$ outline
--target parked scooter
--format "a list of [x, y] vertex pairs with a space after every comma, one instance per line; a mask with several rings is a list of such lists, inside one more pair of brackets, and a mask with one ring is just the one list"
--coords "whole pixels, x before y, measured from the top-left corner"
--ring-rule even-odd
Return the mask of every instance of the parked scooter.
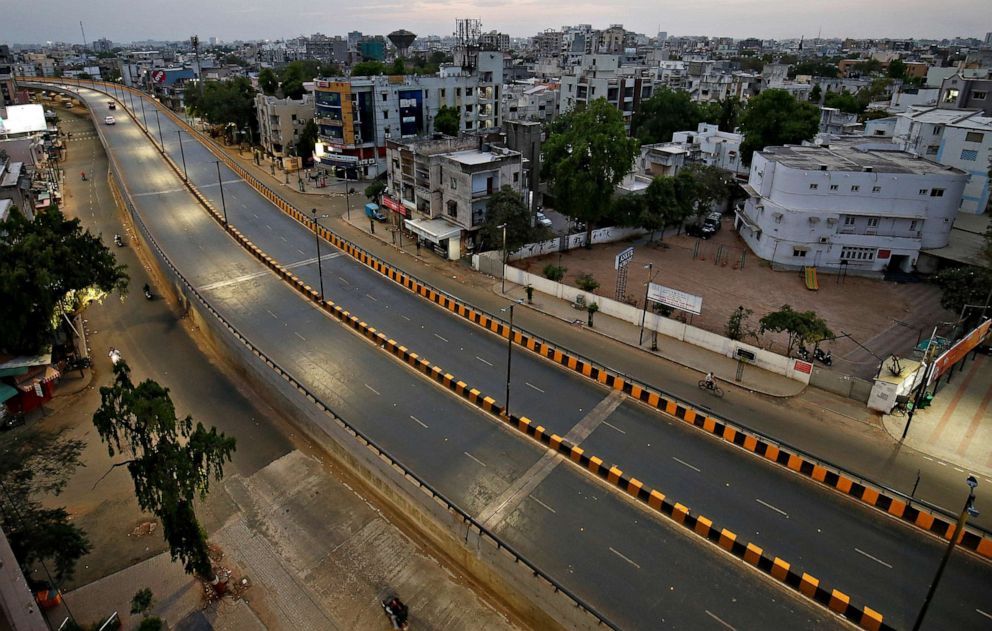
[[119, 247], [123, 247], [124, 243], [122, 238], [119, 234], [115, 234], [114, 239], [115, 244]]
[[817, 346], [814, 350], [814, 359], [820, 362], [827, 366], [832, 366], [832, 354], [829, 350], [825, 352]]
[[381, 603], [386, 614], [389, 618], [393, 629], [398, 630], [403, 630], [408, 628], [408, 609], [406, 605], [402, 603], [398, 597], [394, 595]]
[[801, 343], [800, 344], [797, 351], [799, 358], [806, 362], [810, 362], [810, 354], [807, 348]]

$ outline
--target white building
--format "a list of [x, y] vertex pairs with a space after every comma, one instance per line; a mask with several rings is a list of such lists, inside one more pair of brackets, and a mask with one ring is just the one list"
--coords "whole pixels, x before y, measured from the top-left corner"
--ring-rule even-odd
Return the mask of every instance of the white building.
[[300, 100], [282, 99], [258, 93], [255, 98], [256, 115], [259, 123], [259, 139], [267, 155], [271, 157], [285, 157], [291, 155], [308, 121], [313, 120], [315, 113], [314, 99], [312, 94], [304, 94]]
[[656, 74], [653, 69], [642, 66], [621, 66], [619, 55], [595, 54], [583, 56], [581, 65], [573, 67], [568, 73], [562, 75], [561, 80], [560, 112], [564, 114], [576, 108], [602, 98], [620, 111], [624, 118], [625, 124], [629, 127], [631, 119], [641, 101], [650, 98], [657, 82]]
[[972, 214], [982, 214], [988, 209], [990, 200], [989, 170], [992, 165], [992, 117], [984, 116], [979, 110], [963, 110], [936, 108], [913, 108], [897, 117], [893, 135], [895, 143], [905, 151], [940, 163], [960, 169], [968, 174], [968, 181], [960, 201], [960, 211]]
[[550, 121], [557, 117], [559, 109], [559, 85], [555, 83], [538, 83], [535, 79], [504, 84], [502, 88], [501, 101], [504, 120], [545, 121]]
[[699, 162], [726, 170], [734, 174], [747, 174], [747, 168], [741, 163], [740, 148], [744, 135], [736, 133], [719, 131], [718, 125], [707, 123], [700, 123], [695, 131], [681, 131], [673, 133], [672, 143], [684, 147], [688, 152], [690, 162]]
[[864, 138], [839, 141], [829, 147], [796, 146], [770, 147], [754, 154], [746, 190], [750, 197], [737, 212], [735, 226], [744, 240], [757, 256], [787, 269], [811, 266], [857, 274], [876, 274], [888, 270], [910, 271], [915, 266], [921, 250], [945, 247], [967, 177], [961, 170], [941, 165], [899, 150], [892, 143], [874, 143]]

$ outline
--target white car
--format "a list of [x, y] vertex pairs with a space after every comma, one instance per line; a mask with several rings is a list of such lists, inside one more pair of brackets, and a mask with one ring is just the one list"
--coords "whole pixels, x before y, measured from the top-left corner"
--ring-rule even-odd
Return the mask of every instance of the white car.
[[108, 125], [115, 125], [116, 121], [114, 117], [112, 116], [106, 116], [104, 120], [105, 124]]
[[537, 223], [544, 227], [550, 228], [552, 226], [552, 222], [543, 212], [539, 211], [536, 214], [536, 219]]

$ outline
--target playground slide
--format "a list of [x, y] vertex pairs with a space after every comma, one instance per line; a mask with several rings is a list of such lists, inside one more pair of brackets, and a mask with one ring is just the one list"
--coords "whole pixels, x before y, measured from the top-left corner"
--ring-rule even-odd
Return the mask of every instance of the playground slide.
[[808, 290], [818, 290], [819, 287], [817, 275], [815, 267], [806, 266], [803, 268], [805, 285]]

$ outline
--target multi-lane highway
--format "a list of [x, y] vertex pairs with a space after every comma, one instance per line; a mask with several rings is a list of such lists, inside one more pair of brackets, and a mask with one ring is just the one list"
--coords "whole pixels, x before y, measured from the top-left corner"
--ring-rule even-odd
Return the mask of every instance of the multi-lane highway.
[[[546, 468], [542, 450], [432, 385], [321, 314], [239, 248], [198, 205], [133, 121], [118, 115], [118, 125], [103, 130], [144, 221], [171, 258], [223, 315], [340, 413], [473, 514], [486, 518], [493, 529], [566, 585], [624, 627], [684, 626], [720, 628], [720, 621], [740, 629], [769, 624], [801, 629], [830, 616], [796, 601], [734, 561], [623, 500], [589, 476], [565, 464]], [[707, 517], [882, 612], [896, 626], [909, 626], [941, 554], [940, 542], [674, 421], [530, 354], [517, 351], [513, 361], [512, 408], [562, 436], [581, 436], [574, 442]], [[502, 400], [506, 342], [429, 304], [324, 244], [322, 266], [326, 296], [489, 396]], [[242, 233], [313, 286], [318, 286], [313, 233], [285, 216], [221, 164], [224, 199], [229, 219]], [[992, 623], [990, 566], [964, 554], [956, 554], [932, 608], [929, 628], [981, 628]], [[219, 209], [222, 205], [215, 158], [194, 139], [160, 115], [166, 151], [178, 165], [184, 159], [191, 180]], [[83, 89], [99, 121], [107, 98]], [[152, 135], [158, 137], [155, 119], [150, 113]]]

